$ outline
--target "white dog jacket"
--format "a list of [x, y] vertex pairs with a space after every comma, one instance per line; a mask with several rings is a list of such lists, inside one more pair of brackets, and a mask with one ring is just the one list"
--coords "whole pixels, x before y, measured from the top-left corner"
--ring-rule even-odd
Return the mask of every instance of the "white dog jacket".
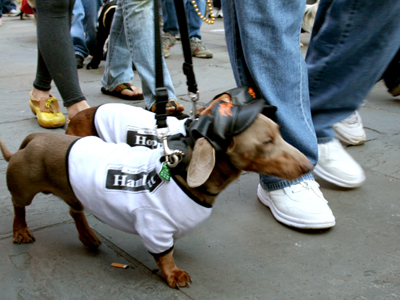
[[[129, 105], [113, 103], [99, 106], [95, 112], [94, 119], [94, 124], [98, 135], [103, 141], [114, 143], [126, 143], [133, 147], [136, 146], [142, 146], [154, 149], [162, 147], [163, 146], [159, 143], [155, 134], [155, 124], [156, 126], [155, 114], [138, 107], [134, 107]], [[180, 133], [186, 136], [185, 123], [187, 119], [179, 120], [174, 117], [167, 117], [167, 122], [171, 135]], [[161, 128], [159, 132], [165, 132], [167, 128]]]
[[113, 144], [107, 143], [96, 137], [86, 137], [77, 140], [72, 144], [67, 154], [67, 165], [70, 184], [76, 196], [82, 203], [86, 209], [102, 221], [117, 229], [131, 233], [138, 234], [148, 251], [154, 255], [160, 255], [172, 250], [175, 238], [181, 237], [196, 227], [211, 215], [212, 208], [208, 204], [202, 203], [181, 186], [171, 177], [170, 181], [164, 180], [159, 174], [162, 164], [160, 160], [162, 153], [162, 149], [151, 150], [145, 147], [132, 147], [124, 143]]

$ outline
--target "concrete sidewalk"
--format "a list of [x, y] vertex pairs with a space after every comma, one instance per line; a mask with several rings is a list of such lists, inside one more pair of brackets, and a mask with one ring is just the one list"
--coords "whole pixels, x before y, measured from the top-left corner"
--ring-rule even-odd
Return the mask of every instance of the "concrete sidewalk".
[[[12, 243], [13, 209], [5, 178], [7, 164], [3, 158], [0, 162], [0, 299], [273, 299], [319, 300], [332, 299], [400, 299], [400, 125], [400, 99], [391, 97], [382, 83], [378, 83], [367, 97], [365, 105], [360, 110], [367, 133], [368, 140], [365, 145], [348, 149], [349, 153], [365, 168], [367, 182], [360, 188], [352, 190], [340, 189], [321, 181], [322, 190], [336, 217], [337, 225], [329, 231], [305, 231], [293, 230], [275, 221], [269, 210], [258, 201], [256, 194], [258, 175], [245, 173], [218, 198], [211, 217], [194, 232], [176, 242], [174, 257], [178, 266], [188, 272], [193, 278], [193, 286], [179, 290], [170, 289], [153, 270], [157, 267], [150, 254], [146, 251], [138, 237], [115, 230], [89, 215], [89, 223], [104, 243], [96, 254], [85, 250], [79, 240], [66, 204], [53, 196], [38, 195], [27, 209], [27, 222], [37, 239], [34, 244], [16, 245]], [[5, 18], [0, 34], [0, 136], [12, 152], [16, 151], [24, 137], [29, 133], [48, 130], [39, 127], [28, 105], [29, 93], [35, 76], [37, 55], [36, 30], [33, 19]], [[205, 24], [202, 29], [203, 40], [214, 55], [213, 59], [194, 59], [196, 77], [201, 94], [201, 102], [205, 103], [218, 93], [235, 86], [225, 43], [222, 20], [218, 19], [213, 26]], [[100, 91], [104, 61], [98, 70], [79, 69], [79, 76], [83, 92], [92, 106], [110, 102], [127, 103], [144, 107], [144, 103], [128, 102], [104, 95]], [[179, 99], [190, 111], [185, 78], [181, 71], [183, 59], [181, 47], [178, 42], [167, 61]], [[112, 262], [128, 264], [132, 268], [120, 269], [109, 267]], [[302, 42], [307, 46], [309, 35], [302, 35]], [[133, 83], [140, 87], [139, 77], [135, 76]], [[61, 99], [55, 86], [51, 93]], [[65, 128], [50, 131], [64, 133]]]

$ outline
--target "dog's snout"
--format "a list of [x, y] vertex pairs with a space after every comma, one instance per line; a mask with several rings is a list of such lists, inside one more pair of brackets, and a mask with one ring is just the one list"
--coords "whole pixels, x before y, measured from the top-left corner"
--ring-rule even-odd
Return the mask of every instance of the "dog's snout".
[[302, 170], [304, 174], [311, 172], [314, 168], [314, 165], [307, 159], [305, 159], [303, 163], [300, 165], [301, 169]]

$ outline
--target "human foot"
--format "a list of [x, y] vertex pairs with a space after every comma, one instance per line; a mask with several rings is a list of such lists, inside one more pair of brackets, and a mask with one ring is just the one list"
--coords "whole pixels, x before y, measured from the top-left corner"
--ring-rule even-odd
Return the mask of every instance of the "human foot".
[[66, 122], [65, 117], [60, 111], [57, 99], [50, 94], [49, 91], [41, 91], [36, 89], [36, 91], [32, 90], [30, 94], [30, 102], [29, 102], [32, 113], [36, 115], [39, 125], [45, 128], [54, 128], [63, 127]]
[[122, 99], [127, 100], [142, 100], [144, 99], [142, 89], [138, 87], [133, 86], [131, 83], [125, 83], [118, 85], [114, 90], [110, 91], [108, 90], [104, 87], [101, 88], [101, 92], [107, 95], [115, 96]]
[[72, 105], [67, 107], [68, 117], [69, 120], [71, 120], [75, 115], [76, 114], [80, 111], [85, 109], [90, 108], [90, 107], [86, 100], [82, 100], [82, 101], [76, 103]]

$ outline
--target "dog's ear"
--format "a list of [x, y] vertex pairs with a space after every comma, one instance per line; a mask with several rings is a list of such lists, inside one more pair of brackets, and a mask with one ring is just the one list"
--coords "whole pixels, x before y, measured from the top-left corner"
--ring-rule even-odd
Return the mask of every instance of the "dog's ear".
[[215, 150], [213, 146], [208, 142], [208, 140], [203, 137], [197, 140], [193, 151], [192, 158], [189, 165], [187, 179], [188, 186], [192, 188], [198, 187], [205, 183], [212, 171], [215, 165]]

